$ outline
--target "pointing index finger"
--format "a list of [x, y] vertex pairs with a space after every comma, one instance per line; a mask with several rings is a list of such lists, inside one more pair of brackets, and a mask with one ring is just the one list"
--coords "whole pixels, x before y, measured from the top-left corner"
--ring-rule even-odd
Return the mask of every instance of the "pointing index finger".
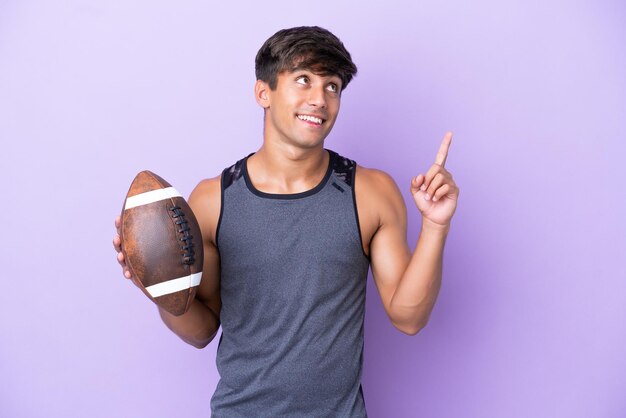
[[444, 137], [439, 149], [436, 157], [435, 164], [441, 165], [442, 167], [444, 166], [448, 155], [448, 151], [451, 143], [452, 137], [452, 132], [447, 132]]

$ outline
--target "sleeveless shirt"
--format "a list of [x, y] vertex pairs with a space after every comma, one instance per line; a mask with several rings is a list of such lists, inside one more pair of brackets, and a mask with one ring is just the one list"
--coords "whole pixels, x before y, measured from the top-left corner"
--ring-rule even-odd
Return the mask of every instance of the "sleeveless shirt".
[[328, 168], [322, 181], [314, 189], [294, 194], [271, 194], [256, 190], [247, 172], [247, 156], [223, 171], [221, 178], [221, 207], [216, 236], [221, 272], [220, 288], [222, 307], [220, 316], [222, 332], [218, 345], [216, 363], [220, 378], [211, 402], [212, 418], [247, 417], [367, 417], [361, 382], [363, 358], [365, 298], [369, 259], [363, 250], [354, 190], [356, 162], [327, 149], [330, 156]]

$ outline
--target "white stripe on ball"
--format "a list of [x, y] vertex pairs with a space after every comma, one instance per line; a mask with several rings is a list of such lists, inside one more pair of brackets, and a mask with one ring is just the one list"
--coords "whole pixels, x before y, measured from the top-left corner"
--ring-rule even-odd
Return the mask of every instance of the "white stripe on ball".
[[159, 189], [139, 194], [126, 198], [125, 210], [139, 206], [148, 204], [156, 202], [162, 200], [174, 197], [183, 197], [175, 188], [171, 187], [166, 187], [168, 188]]
[[150, 294], [154, 298], [194, 287], [200, 284], [202, 272], [198, 272], [187, 276], [170, 280], [147, 287], [146, 289]]

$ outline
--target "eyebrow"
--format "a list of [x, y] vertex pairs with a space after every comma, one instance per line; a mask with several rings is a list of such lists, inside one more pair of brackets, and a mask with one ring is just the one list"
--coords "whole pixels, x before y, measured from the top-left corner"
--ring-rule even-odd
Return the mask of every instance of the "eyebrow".
[[293, 71], [291, 71], [292, 74], [296, 74], [304, 72], [315, 75], [319, 77], [328, 78], [334, 77], [338, 79], [342, 79], [341, 78], [338, 74], [332, 73], [323, 74], [317, 73], [311, 69], [301, 68], [302, 69], [297, 69]]

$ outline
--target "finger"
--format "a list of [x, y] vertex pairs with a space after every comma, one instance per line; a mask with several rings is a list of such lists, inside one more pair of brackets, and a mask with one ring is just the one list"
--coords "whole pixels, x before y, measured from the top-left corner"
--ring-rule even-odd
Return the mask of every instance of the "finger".
[[118, 228], [121, 226], [121, 216], [119, 215], [117, 215], [115, 219], [115, 227]]
[[437, 201], [442, 198], [450, 192], [451, 186], [448, 184], [444, 184], [444, 185], [437, 189], [432, 199], [433, 201]]
[[122, 252], [119, 252], [117, 255], [117, 260], [119, 264], [123, 267], [127, 267], [126, 266], [124, 255]]
[[425, 199], [428, 200], [435, 195], [435, 192], [444, 184], [446, 180], [445, 176], [441, 173], [437, 173], [433, 179], [430, 183], [429, 187], [427, 188], [426, 193]]
[[132, 279], [132, 276], [129, 270], [127, 269], [125, 269], [124, 272], [124, 276], [128, 279]]
[[435, 176], [439, 173], [447, 173], [447, 171], [442, 166], [435, 164], [433, 164], [426, 173], [424, 182], [421, 187], [421, 191], [426, 191], [430, 186], [430, 184]]
[[121, 250], [121, 239], [119, 235], [116, 235], [113, 239], [113, 245], [115, 250], [119, 253]]
[[447, 132], [444, 137], [436, 156], [435, 163], [441, 166], [445, 166], [446, 158], [447, 160], [448, 153], [452, 138], [452, 132]]
[[419, 174], [419, 175], [413, 178], [411, 182], [411, 193], [413, 194], [417, 192], [423, 184], [425, 177], [423, 174]]

